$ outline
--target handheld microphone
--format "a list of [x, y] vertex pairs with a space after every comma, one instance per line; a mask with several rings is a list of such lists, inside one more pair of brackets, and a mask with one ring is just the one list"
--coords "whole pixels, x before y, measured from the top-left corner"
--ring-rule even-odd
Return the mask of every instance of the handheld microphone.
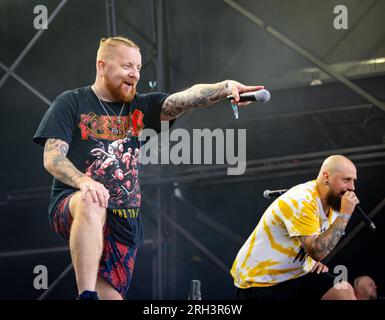
[[[265, 89], [263, 89], [256, 91], [252, 92], [242, 93], [240, 95], [240, 101], [238, 102], [254, 101], [264, 103], [270, 100], [270, 96], [271, 96], [269, 91]], [[228, 101], [234, 100], [234, 95], [230, 95], [226, 97]]]
[[377, 230], [375, 225], [367, 214], [357, 205], [356, 204], [355, 211], [360, 217], [363, 222], [373, 231]]
[[270, 199], [274, 197], [277, 197], [285, 193], [288, 189], [283, 189], [279, 190], [265, 190], [263, 193], [263, 197], [267, 199]]
[[201, 300], [201, 282], [198, 280], [192, 280], [191, 282], [190, 291], [188, 296], [188, 300]]

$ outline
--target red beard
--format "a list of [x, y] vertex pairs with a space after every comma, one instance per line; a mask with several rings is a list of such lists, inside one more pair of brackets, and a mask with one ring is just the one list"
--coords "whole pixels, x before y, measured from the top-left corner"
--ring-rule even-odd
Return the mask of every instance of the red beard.
[[123, 89], [124, 83], [121, 83], [118, 88], [112, 84], [112, 82], [107, 79], [106, 78], [105, 85], [106, 87], [109, 92], [116, 100], [128, 103], [132, 101], [133, 101], [134, 98], [136, 93], [136, 84], [135, 84], [131, 86], [131, 90], [127, 91]]

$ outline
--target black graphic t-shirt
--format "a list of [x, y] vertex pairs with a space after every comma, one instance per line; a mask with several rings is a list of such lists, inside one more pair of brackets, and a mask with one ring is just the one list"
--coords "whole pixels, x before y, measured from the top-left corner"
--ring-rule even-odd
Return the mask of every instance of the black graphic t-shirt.
[[[103, 184], [109, 192], [110, 196], [107, 211], [107, 221], [112, 233], [118, 241], [130, 247], [136, 248], [143, 242], [142, 220], [140, 212], [141, 202], [141, 193], [138, 179], [140, 143], [138, 138], [143, 128], [150, 128], [160, 132], [160, 113], [162, 104], [168, 95], [163, 93], [137, 94], [131, 103], [126, 103], [122, 110], [122, 103], [112, 103], [102, 102], [105, 110], [90, 86], [82, 88], [67, 91], [58, 96], [45, 114], [35, 135], [33, 141], [43, 146], [48, 138], [60, 139], [68, 143], [69, 147], [67, 157], [78, 169], [93, 179]], [[67, 185], [54, 178], [52, 188], [49, 210], [50, 221], [52, 222], [52, 213], [59, 200], [64, 196], [77, 190]]]

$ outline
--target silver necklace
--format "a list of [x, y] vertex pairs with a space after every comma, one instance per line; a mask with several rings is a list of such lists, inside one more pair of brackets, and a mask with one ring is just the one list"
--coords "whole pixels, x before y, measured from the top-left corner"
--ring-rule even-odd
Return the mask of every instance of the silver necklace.
[[[106, 113], [110, 120], [111, 125], [111, 127], [113, 122], [111, 117], [110, 115], [105, 108], [103, 103], [101, 99], [99, 98], [99, 94], [97, 89], [95, 85], [92, 87], [94, 87], [98, 100], [105, 113]], [[124, 108], [125, 104], [126, 103], [123, 103], [121, 109], [118, 116], [107, 104], [106, 105], [109, 109], [117, 118], [117, 124], [119, 125], [121, 124], [121, 120], [120, 117]], [[115, 127], [111, 128], [111, 130], [114, 135], [118, 135], [119, 133], [119, 129]]]

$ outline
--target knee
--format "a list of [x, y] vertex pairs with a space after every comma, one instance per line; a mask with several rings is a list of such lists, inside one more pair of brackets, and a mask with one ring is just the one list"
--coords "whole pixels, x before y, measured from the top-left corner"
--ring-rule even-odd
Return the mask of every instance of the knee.
[[354, 291], [352, 286], [349, 282], [345, 281], [342, 281], [338, 283], [333, 286], [335, 287], [342, 292], [352, 292]]
[[342, 288], [340, 289], [341, 293], [341, 296], [343, 300], [356, 300], [356, 298], [353, 287], [352, 286], [349, 282], [343, 281], [340, 283], [342, 284]]
[[336, 284], [323, 295], [322, 300], [356, 300], [356, 297], [354, 293], [354, 290], [351, 284], [346, 281], [343, 281]]
[[93, 199], [88, 192], [83, 200], [80, 192], [76, 192], [72, 197], [69, 204], [70, 212], [74, 220], [79, 219], [86, 219], [90, 223], [97, 221], [102, 221], [103, 225], [106, 218], [106, 208], [100, 206], [99, 202], [94, 202]]

